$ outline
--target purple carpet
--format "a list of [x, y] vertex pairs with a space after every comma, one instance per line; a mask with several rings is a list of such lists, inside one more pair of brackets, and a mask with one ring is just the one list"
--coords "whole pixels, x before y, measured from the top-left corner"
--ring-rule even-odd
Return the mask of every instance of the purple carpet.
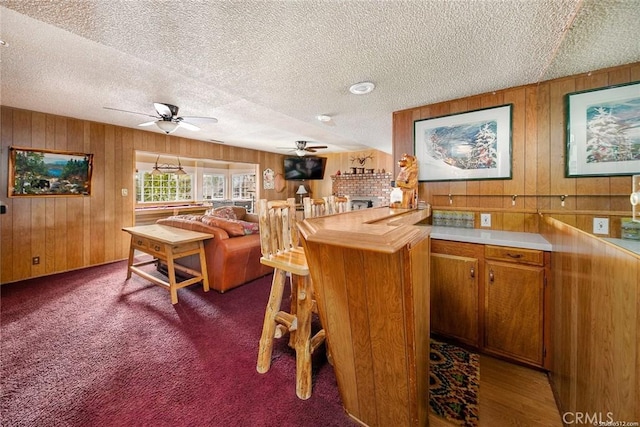
[[179, 304], [171, 305], [169, 292], [135, 275], [126, 283], [126, 261], [1, 286], [1, 420], [3, 426], [354, 426], [342, 407], [332, 367], [327, 363], [323, 346], [313, 357], [313, 396], [304, 402], [295, 395], [295, 354], [287, 345], [286, 339], [277, 340], [271, 370], [264, 375], [256, 372], [258, 346], [271, 275], [222, 294], [212, 290], [205, 294], [199, 284], [178, 291]]

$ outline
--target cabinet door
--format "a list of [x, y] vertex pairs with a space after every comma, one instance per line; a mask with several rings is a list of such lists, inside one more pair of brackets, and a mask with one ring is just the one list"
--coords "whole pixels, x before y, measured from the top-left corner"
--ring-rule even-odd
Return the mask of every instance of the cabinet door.
[[434, 332], [453, 337], [474, 346], [478, 346], [479, 342], [478, 335], [478, 259], [437, 253], [431, 253], [431, 327]]
[[543, 306], [544, 268], [540, 267], [512, 264], [500, 262], [487, 261], [485, 268], [486, 283], [485, 288], [485, 349], [518, 359], [540, 365], [543, 357]]

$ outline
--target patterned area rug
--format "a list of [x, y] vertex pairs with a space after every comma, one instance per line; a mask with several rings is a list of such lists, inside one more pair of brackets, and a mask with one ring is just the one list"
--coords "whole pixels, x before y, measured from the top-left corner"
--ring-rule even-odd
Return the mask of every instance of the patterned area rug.
[[478, 418], [479, 359], [479, 355], [450, 344], [440, 342], [432, 339], [430, 355], [430, 407], [433, 412], [457, 425], [466, 426], [477, 426]]

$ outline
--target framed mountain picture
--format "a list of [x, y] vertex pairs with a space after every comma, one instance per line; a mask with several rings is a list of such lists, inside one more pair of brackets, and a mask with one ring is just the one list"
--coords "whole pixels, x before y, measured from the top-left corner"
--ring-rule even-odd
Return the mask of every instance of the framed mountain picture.
[[511, 166], [512, 162], [511, 153], [512, 142], [511, 131], [512, 104], [445, 116], [414, 121], [414, 150], [418, 163], [418, 181], [478, 180], [483, 179], [511, 179], [512, 173]]
[[613, 86], [607, 88], [570, 93], [566, 95], [566, 134], [565, 177], [593, 176], [633, 175], [640, 172], [640, 81], [623, 85]]

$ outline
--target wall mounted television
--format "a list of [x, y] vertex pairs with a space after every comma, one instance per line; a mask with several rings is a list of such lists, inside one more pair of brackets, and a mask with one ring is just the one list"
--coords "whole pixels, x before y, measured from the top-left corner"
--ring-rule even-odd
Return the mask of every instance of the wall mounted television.
[[319, 180], [323, 179], [326, 165], [327, 158], [323, 157], [309, 156], [303, 157], [286, 157], [284, 160], [284, 164], [285, 180]]

